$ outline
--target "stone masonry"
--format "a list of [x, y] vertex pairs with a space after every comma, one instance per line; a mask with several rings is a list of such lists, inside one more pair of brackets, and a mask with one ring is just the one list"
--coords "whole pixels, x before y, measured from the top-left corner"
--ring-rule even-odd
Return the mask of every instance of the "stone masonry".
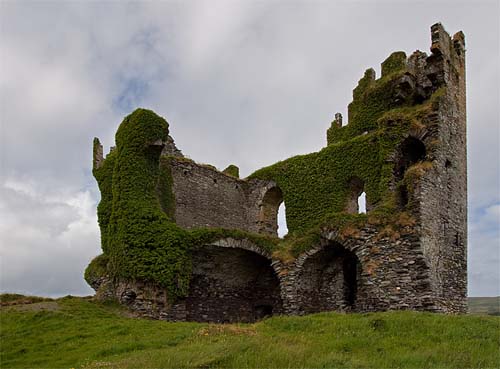
[[[305, 314], [326, 311], [362, 312], [401, 309], [454, 313], [466, 312], [467, 189], [465, 71], [465, 41], [461, 31], [451, 38], [439, 23], [431, 27], [431, 55], [417, 51], [406, 60], [407, 72], [397, 87], [396, 96], [403, 98], [409, 94], [423, 100], [444, 86], [444, 97], [424, 118], [426, 127], [413, 127], [389, 159], [394, 168], [392, 181], [389, 185], [401, 203], [413, 202], [412, 214], [416, 222], [403, 225], [399, 237], [382, 232], [374, 225], [366, 224], [351, 234], [345, 234], [334, 228], [322, 227], [319, 242], [290, 262], [285, 262], [247, 239], [223, 238], [192, 250], [193, 271], [188, 296], [170, 303], [165, 290], [153, 284], [138, 280], [116, 280], [103, 276], [92, 283], [99, 299], [114, 298], [144, 316], [175, 321], [250, 322], [275, 314]], [[161, 154], [171, 156], [172, 191], [175, 199], [174, 222], [184, 229], [211, 228], [234, 229], [277, 237], [277, 214], [279, 205], [283, 202], [283, 193], [275, 182], [256, 179], [240, 179], [185, 158], [170, 137]], [[396, 185], [409, 167], [424, 158], [433, 164], [409, 192]], [[363, 187], [355, 181], [350, 184], [353, 194], [345, 208], [350, 212], [357, 212], [356, 200]], [[102, 148], [96, 151], [94, 160], [99, 164], [102, 160]], [[342, 116], [336, 113], [334, 124], [342, 127]]]

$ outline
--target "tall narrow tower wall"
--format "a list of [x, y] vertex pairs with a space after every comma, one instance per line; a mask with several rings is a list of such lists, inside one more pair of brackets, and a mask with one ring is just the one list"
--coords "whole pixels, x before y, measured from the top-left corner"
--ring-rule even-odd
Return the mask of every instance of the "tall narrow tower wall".
[[467, 251], [467, 167], [466, 144], [466, 97], [465, 74], [465, 45], [463, 32], [459, 32], [451, 38], [440, 23], [431, 28], [432, 36], [431, 54], [427, 59], [425, 74], [435, 85], [445, 87], [444, 96], [440, 99], [436, 115], [436, 130], [434, 140], [434, 166], [422, 179], [419, 191], [420, 205], [421, 243], [430, 267], [431, 280], [436, 297], [436, 304], [446, 311], [466, 311], [467, 273], [466, 259]]

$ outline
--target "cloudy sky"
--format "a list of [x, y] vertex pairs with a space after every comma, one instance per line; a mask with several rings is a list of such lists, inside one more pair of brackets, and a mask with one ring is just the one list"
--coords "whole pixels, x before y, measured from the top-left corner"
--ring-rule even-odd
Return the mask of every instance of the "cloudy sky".
[[0, 2], [0, 238], [0, 290], [50, 296], [92, 294], [82, 277], [85, 266], [100, 250], [96, 213], [99, 193], [91, 173], [92, 137], [99, 136], [106, 147], [112, 146], [114, 133], [123, 117], [138, 106], [152, 109], [167, 119], [179, 149], [196, 161], [213, 164], [222, 169], [234, 162], [245, 176], [263, 166], [296, 154], [317, 151], [326, 145], [326, 131], [336, 111], [345, 114], [356, 84], [366, 68], [373, 67], [379, 75], [380, 63], [393, 51], [429, 50], [431, 24], [440, 21], [451, 34], [463, 29], [467, 42], [469, 206], [469, 294], [473, 296], [500, 295], [500, 267], [499, 76], [499, 1], [395, 1], [391, 2], [275, 1], [209, 1], [186, 2]]

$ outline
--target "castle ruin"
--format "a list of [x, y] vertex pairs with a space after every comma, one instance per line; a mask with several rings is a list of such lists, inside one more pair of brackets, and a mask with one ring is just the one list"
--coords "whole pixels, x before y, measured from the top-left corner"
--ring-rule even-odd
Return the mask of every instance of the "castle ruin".
[[[116, 134], [116, 147], [104, 158], [101, 143], [95, 138], [93, 169], [101, 194], [98, 214], [103, 253], [92, 261], [85, 273], [86, 280], [94, 288], [98, 299], [115, 299], [144, 316], [175, 321], [250, 322], [275, 314], [305, 314], [326, 311], [366, 312], [397, 309], [457, 313], [466, 312], [467, 188], [466, 145], [465, 50], [464, 36], [461, 31], [450, 37], [440, 23], [431, 27], [431, 54], [417, 51], [407, 58], [404, 52], [394, 52], [383, 63], [378, 80], [373, 69], [368, 69], [353, 92], [353, 99], [348, 108], [348, 124], [343, 124], [341, 115], [337, 113], [327, 133], [327, 146], [319, 152], [293, 157], [257, 171], [245, 179], [238, 179], [238, 167], [230, 166], [222, 172], [211, 166], [197, 163], [183, 156], [168, 133], [168, 122], [149, 110], [138, 109], [123, 120]], [[282, 201], [286, 204], [289, 233], [283, 240], [277, 237], [277, 212]], [[358, 214], [358, 197], [365, 192], [367, 214]]]

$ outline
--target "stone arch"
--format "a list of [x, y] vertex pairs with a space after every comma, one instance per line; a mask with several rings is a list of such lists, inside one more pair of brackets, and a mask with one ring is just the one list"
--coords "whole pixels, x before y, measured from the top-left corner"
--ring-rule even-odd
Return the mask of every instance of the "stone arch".
[[283, 194], [280, 188], [275, 185], [273, 185], [265, 189], [263, 197], [259, 204], [258, 225], [258, 229], [259, 233], [268, 234], [274, 236], [278, 236], [278, 211], [280, 206], [283, 202]]
[[[348, 195], [345, 208], [346, 212], [353, 214], [359, 214], [359, 206], [358, 201], [361, 194], [365, 192], [365, 184], [363, 180], [356, 176], [350, 178], [348, 185]], [[368, 203], [366, 208], [368, 211]]]
[[280, 314], [283, 309], [281, 294], [280, 281], [278, 275], [279, 263], [272, 262], [268, 254], [252, 243], [246, 240], [229, 239], [224, 239], [199, 247], [192, 251], [193, 270], [189, 293], [183, 302], [185, 313], [185, 320], [194, 321], [226, 323], [237, 322], [253, 322], [271, 315]]
[[324, 239], [322, 244], [310, 250], [297, 259], [294, 272], [296, 284], [295, 291], [297, 298], [296, 305], [300, 313], [314, 313], [324, 311], [355, 311], [360, 284], [362, 267], [358, 255], [353, 251], [348, 243], [341, 243], [337, 237]]

